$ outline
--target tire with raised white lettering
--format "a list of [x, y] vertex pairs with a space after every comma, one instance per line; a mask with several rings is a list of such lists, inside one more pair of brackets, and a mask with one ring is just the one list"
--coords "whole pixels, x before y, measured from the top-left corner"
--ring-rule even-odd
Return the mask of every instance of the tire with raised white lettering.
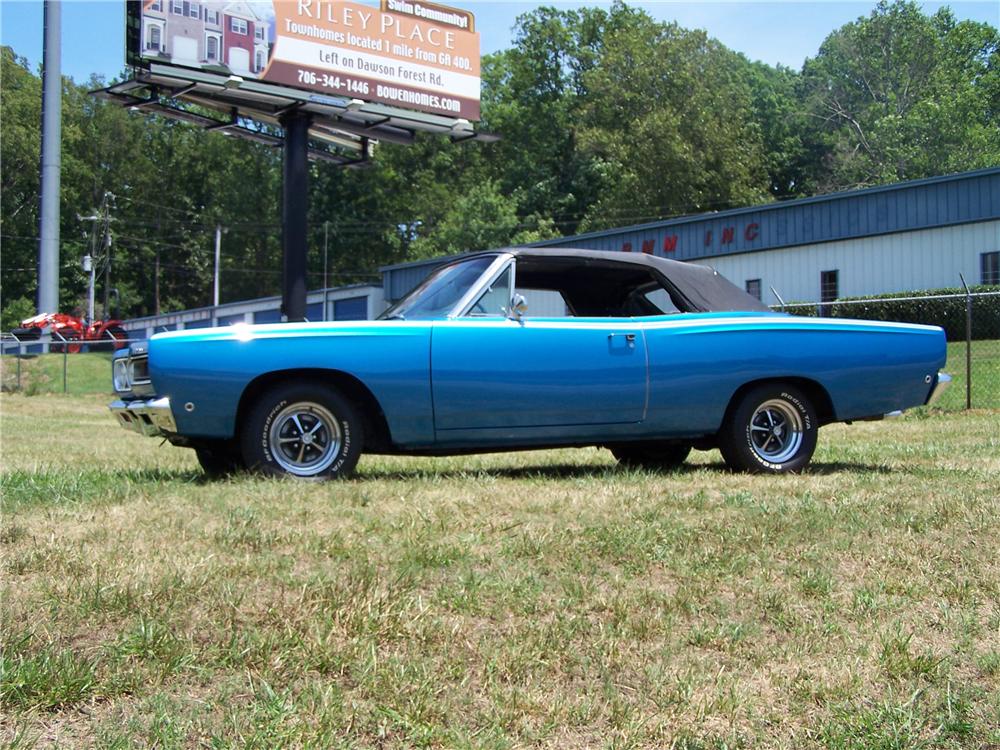
[[719, 448], [728, 466], [734, 470], [755, 473], [790, 473], [800, 471], [808, 465], [815, 450], [819, 425], [815, 408], [808, 397], [799, 388], [781, 383], [766, 383], [755, 387], [746, 392], [729, 412], [719, 435]]
[[305, 382], [283, 384], [265, 392], [249, 411], [240, 437], [244, 462], [249, 469], [275, 476], [292, 476], [302, 478], [340, 478], [350, 475], [356, 466], [363, 444], [362, 423], [354, 406], [337, 391], [320, 383]]

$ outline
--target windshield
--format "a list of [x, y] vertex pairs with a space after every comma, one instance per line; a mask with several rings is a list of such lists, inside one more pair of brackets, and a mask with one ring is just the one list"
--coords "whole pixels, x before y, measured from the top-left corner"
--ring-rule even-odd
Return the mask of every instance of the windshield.
[[445, 266], [438, 269], [395, 305], [381, 315], [379, 319], [400, 319], [409, 320], [443, 318], [451, 311], [463, 296], [495, 260], [497, 256], [478, 256], [478, 257]]

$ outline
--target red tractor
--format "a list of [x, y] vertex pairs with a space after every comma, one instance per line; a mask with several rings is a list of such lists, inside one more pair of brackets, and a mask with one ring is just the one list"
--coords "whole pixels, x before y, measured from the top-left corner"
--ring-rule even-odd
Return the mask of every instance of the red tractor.
[[51, 352], [63, 352], [64, 346], [69, 353], [80, 352], [83, 343], [89, 343], [92, 350], [97, 348], [120, 349], [127, 345], [128, 334], [121, 325], [121, 320], [96, 321], [89, 326], [80, 318], [60, 313], [43, 313], [27, 319], [21, 322], [21, 327], [13, 329], [11, 333], [20, 341], [33, 341], [39, 339], [44, 328], [50, 328], [52, 335]]

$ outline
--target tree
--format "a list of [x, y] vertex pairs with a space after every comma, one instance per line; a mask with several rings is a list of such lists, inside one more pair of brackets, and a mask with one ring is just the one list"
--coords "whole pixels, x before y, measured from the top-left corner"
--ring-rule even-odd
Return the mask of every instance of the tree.
[[5, 303], [19, 297], [34, 298], [36, 292], [39, 215], [39, 173], [41, 98], [41, 80], [28, 69], [26, 59], [17, 57], [10, 47], [0, 49], [0, 121], [4, 125], [0, 141], [2, 169], [0, 173], [0, 231], [3, 249], [0, 265], [0, 295]]
[[674, 24], [661, 24], [643, 15], [605, 34], [600, 62], [584, 74], [588, 99], [583, 109], [586, 128], [581, 137], [583, 147], [600, 158], [605, 185], [598, 200], [589, 209], [584, 225], [589, 228], [601, 228], [687, 213], [744, 205], [767, 199], [768, 185], [761, 131], [754, 118], [750, 88], [745, 77], [747, 62], [701, 31], [687, 31]]
[[915, 1], [881, 2], [869, 17], [849, 23], [827, 37], [815, 58], [805, 62], [799, 93], [811, 122], [805, 138], [819, 158], [814, 161], [811, 189], [818, 191], [871, 185], [1000, 164], [1000, 121], [997, 102], [1000, 91], [1000, 40], [997, 30], [984, 23], [957, 22], [949, 9], [943, 7], [932, 16], [924, 15]]
[[808, 154], [802, 137], [804, 121], [796, 94], [799, 76], [797, 72], [783, 66], [772, 67], [760, 62], [746, 64], [744, 73], [750, 90], [753, 121], [758, 125], [762, 140], [764, 166], [768, 176], [767, 190], [774, 199], [788, 199], [807, 195], [804, 191], [808, 166]]

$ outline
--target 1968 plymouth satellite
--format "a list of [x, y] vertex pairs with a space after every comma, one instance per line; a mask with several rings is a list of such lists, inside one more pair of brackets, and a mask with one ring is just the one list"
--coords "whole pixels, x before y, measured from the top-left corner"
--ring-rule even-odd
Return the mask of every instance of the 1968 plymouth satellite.
[[[727, 464], [735, 470], [777, 473], [799, 471], [810, 462], [822, 424], [874, 418], [933, 401], [951, 378], [940, 372], [946, 355], [944, 331], [936, 327], [839, 319], [811, 319], [773, 312], [708, 268], [644, 255], [561, 249], [511, 249], [465, 256], [440, 268], [376, 321], [236, 326], [163, 333], [118, 352], [113, 361], [113, 385], [120, 398], [109, 406], [123, 427], [194, 449], [203, 468], [212, 475], [242, 469], [302, 477], [342, 477], [352, 472], [362, 452], [437, 455], [567, 446], [606, 446], [623, 464], [656, 467], [679, 466], [692, 449], [719, 448]], [[532, 316], [526, 299], [545, 311]]]

